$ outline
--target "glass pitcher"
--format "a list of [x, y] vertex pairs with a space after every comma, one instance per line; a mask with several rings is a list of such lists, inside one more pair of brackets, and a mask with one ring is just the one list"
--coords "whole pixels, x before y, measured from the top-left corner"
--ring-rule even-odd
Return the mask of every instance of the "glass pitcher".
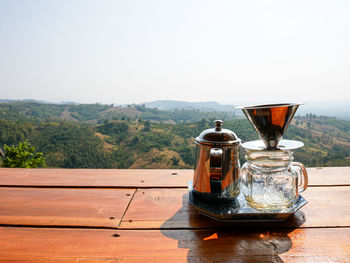
[[290, 150], [252, 150], [246, 149], [246, 163], [242, 166], [241, 177], [241, 190], [246, 199], [247, 202], [251, 207], [262, 210], [278, 210], [290, 207], [298, 201], [299, 193], [307, 189], [308, 181], [308, 176], [303, 164], [297, 162], [293, 162], [293, 152]]

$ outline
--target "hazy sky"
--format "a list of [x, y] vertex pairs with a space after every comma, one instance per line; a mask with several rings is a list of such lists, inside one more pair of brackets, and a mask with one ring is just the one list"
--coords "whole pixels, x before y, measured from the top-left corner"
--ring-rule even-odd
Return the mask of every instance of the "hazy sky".
[[255, 101], [278, 101], [341, 100], [350, 98], [350, 0], [332, 0], [254, 1], [154, 0], [94, 1], [80, 0], [0, 0], [0, 98], [20, 99], [31, 98], [58, 102], [65, 101], [115, 103], [137, 103], [160, 99], [195, 101], [217, 101], [223, 103], [231, 103]]

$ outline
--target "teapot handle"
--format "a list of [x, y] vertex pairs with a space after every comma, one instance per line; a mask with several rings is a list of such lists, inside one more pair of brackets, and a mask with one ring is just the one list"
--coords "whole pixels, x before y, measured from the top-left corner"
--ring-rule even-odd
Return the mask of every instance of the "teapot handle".
[[222, 160], [223, 150], [220, 148], [212, 148], [210, 151], [210, 183], [211, 193], [214, 194], [218, 194], [222, 193]]
[[298, 192], [302, 192], [306, 190], [308, 186], [308, 175], [306, 170], [303, 164], [299, 162], [292, 162], [292, 165], [295, 166], [299, 167], [301, 172], [298, 173], [298, 175], [299, 183], [297, 187], [298, 187]]

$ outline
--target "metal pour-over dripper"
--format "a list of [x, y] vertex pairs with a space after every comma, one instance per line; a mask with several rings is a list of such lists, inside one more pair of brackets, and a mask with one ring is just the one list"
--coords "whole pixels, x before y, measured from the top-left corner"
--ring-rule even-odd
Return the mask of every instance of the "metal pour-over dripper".
[[293, 117], [300, 104], [295, 104], [288, 103], [284, 104], [278, 104], [260, 105], [243, 107], [241, 108], [244, 113], [257, 132], [261, 139], [264, 143], [267, 149], [276, 149], [280, 140], [285, 132]]

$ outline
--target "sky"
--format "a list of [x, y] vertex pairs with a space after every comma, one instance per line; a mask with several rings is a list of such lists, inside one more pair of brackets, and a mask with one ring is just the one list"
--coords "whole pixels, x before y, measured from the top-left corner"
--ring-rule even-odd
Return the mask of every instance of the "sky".
[[245, 1], [225, 0], [208, 1], [202, 0], [94, 0], [0, 0], [0, 99], [34, 99], [54, 102], [69, 101], [84, 103], [109, 103], [124, 104], [139, 103], [157, 100], [214, 101], [227, 104], [248, 102], [291, 102], [350, 99], [350, 0], [295, 0], [291, 1], [275, 0], [249, 0]]

